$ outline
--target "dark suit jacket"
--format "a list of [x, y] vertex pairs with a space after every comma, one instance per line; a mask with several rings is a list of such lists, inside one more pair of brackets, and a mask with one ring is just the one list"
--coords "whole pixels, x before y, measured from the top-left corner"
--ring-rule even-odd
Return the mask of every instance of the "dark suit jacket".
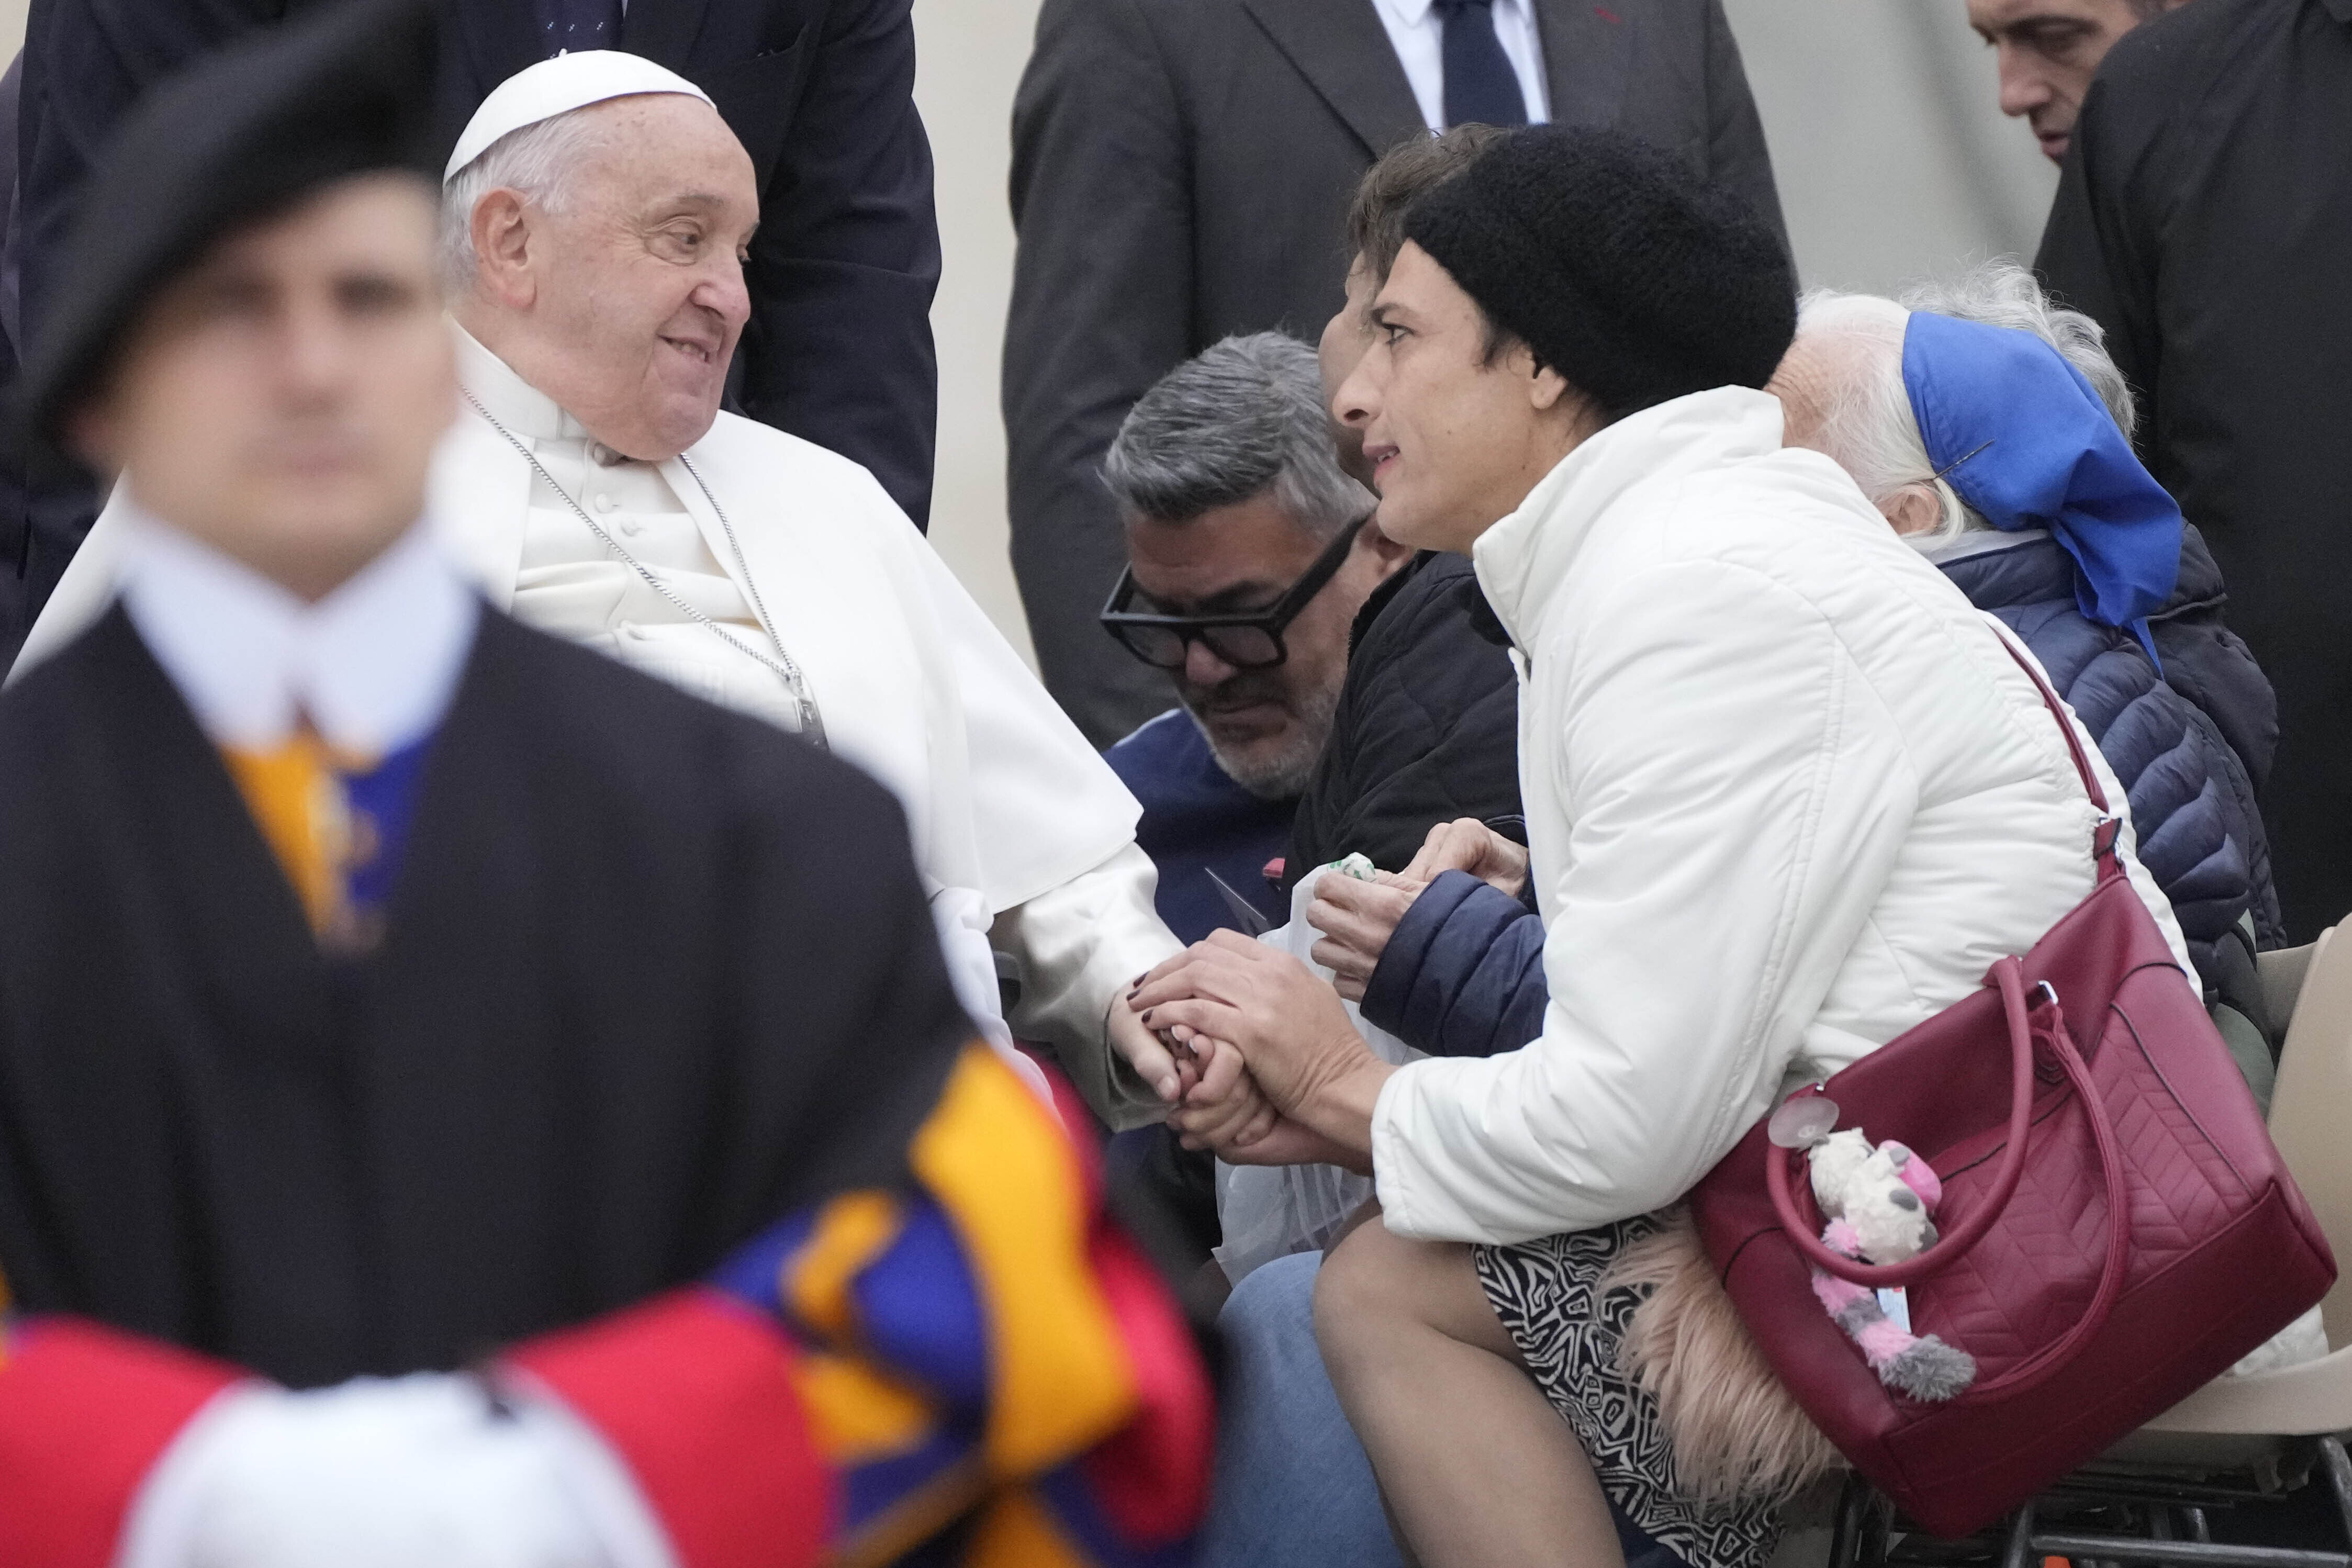
[[[1166, 677], [1129, 658], [1095, 624], [1126, 552], [1097, 467], [1129, 406], [1165, 372], [1228, 334], [1279, 328], [1313, 342], [1344, 297], [1343, 217], [1357, 182], [1378, 153], [1426, 129], [1371, 0], [1046, 0], [1014, 111], [1012, 203], [1020, 241], [1003, 370], [1013, 561], [1046, 684], [1097, 744], [1108, 744], [1168, 705]], [[1536, 0], [1554, 120], [1619, 127], [1680, 152], [1778, 221], [1779, 206], [1760, 127], [1719, 0]]]
[[971, 1029], [951, 994], [895, 800], [863, 773], [782, 733], [486, 611], [457, 692], [428, 752], [382, 947], [364, 959], [326, 957], [215, 750], [120, 608], [0, 699], [0, 907], [18, 912], [0, 950], [0, 1269], [17, 1306], [70, 1312], [236, 1362], [298, 1386], [459, 1365], [499, 1345], [613, 1310], [705, 1274], [750, 1237], [818, 1194], [899, 1179], [906, 1148]]
[[[634, 0], [620, 45], [680, 72], [708, 91], [751, 153], [760, 179], [763, 217], [747, 277], [754, 311], [736, 359], [735, 401], [743, 412], [864, 463], [919, 526], [927, 520], [936, 429], [937, 373], [928, 314], [940, 268], [929, 143], [911, 98], [916, 58], [909, 0]], [[80, 188], [113, 125], [147, 88], [199, 55], [330, 0], [34, 0], [28, 18], [19, 123], [22, 318], [34, 342]], [[529, 0], [448, 0], [442, 100], [447, 145], [491, 87], [540, 58]], [[36, 615], [97, 512], [88, 484], [58, 478], [36, 487], [23, 616]]]

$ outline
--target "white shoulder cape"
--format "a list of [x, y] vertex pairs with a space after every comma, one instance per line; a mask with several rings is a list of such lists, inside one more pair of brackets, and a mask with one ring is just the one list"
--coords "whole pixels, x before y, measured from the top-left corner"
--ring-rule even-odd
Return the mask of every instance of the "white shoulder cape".
[[[975, 889], [996, 914], [1094, 868], [1132, 841], [1140, 808], [875, 479], [860, 466], [803, 440], [724, 413], [688, 456], [725, 512], [775, 634], [800, 664], [816, 695], [831, 747], [889, 784], [908, 809], [918, 865], [932, 888]], [[443, 438], [432, 475], [429, 516], [436, 531], [495, 606], [509, 608], [519, 566], [531, 475], [526, 460], [470, 411]], [[112, 598], [118, 568], [121, 507], [109, 504], [28, 636], [12, 678], [51, 656], [98, 618]], [[701, 528], [713, 556], [735, 573], [735, 550], [693, 476], [676, 459], [661, 470]]]

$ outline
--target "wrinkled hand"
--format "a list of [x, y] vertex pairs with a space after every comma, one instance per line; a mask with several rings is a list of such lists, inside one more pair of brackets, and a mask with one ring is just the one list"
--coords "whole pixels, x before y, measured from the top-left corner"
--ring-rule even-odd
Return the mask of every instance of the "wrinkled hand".
[[[1265, 1096], [1284, 1113], [1350, 1147], [1357, 1142], [1350, 1116], [1325, 1126], [1328, 1111], [1362, 1096], [1337, 1093], [1346, 1084], [1360, 1089], [1366, 1074], [1384, 1079], [1387, 1068], [1359, 1037], [1336, 993], [1293, 957], [1231, 931], [1221, 931], [1151, 971], [1128, 997], [1148, 1026], [1178, 1028], [1234, 1045]], [[1364, 1146], [1369, 1149], [1369, 1110], [1361, 1118]]]
[[1311, 950], [1314, 960], [1333, 971], [1336, 989], [1345, 999], [1361, 1003], [1370, 976], [1396, 928], [1425, 884], [1385, 873], [1370, 883], [1334, 873], [1319, 878], [1306, 919], [1322, 936]]
[[1180, 1046], [1173, 1048], [1139, 1018], [1124, 996], [1114, 1001], [1107, 1024], [1107, 1037], [1110, 1044], [1164, 1102], [1173, 1105], [1200, 1081], [1200, 1066], [1189, 1050]]
[[1244, 1151], [1263, 1138], [1277, 1120], [1277, 1113], [1248, 1070], [1239, 1049], [1229, 1043], [1181, 1029], [1172, 1031], [1202, 1065], [1200, 1079], [1167, 1118], [1187, 1149], [1209, 1148], [1223, 1157], [1228, 1150]]
[[1522, 896], [1528, 876], [1528, 850], [1501, 836], [1475, 818], [1464, 817], [1433, 827], [1422, 847], [1399, 879], [1426, 884], [1446, 869], [1460, 869], [1515, 898]]

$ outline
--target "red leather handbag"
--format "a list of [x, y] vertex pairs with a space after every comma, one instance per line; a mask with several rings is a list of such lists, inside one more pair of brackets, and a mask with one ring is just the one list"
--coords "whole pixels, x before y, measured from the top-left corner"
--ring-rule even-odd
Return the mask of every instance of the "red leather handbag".
[[[2319, 1300], [2336, 1279], [2331, 1249], [2271, 1141], [2242, 1074], [2121, 865], [2113, 816], [2095, 835], [2095, 890], [2023, 956], [2001, 959], [1977, 992], [1808, 1090], [1834, 1100], [1841, 1125], [1910, 1145], [1943, 1177], [1937, 1243], [1907, 1263], [1863, 1266], [1826, 1248], [1800, 1151], [1773, 1145], [1760, 1122], [1690, 1195], [1701, 1240], [1760, 1351], [1796, 1401], [1845, 1458], [1925, 1530], [1951, 1538], [1982, 1528], [2201, 1386]], [[1972, 1353], [1979, 1370], [1971, 1388], [1946, 1403], [1919, 1403], [1883, 1384], [1810, 1289], [1813, 1266], [1867, 1287], [1906, 1286], [1912, 1327]], [[2109, 805], [2063, 709], [2031, 661], [2011, 647], [2059, 721], [2086, 789], [2103, 815]]]

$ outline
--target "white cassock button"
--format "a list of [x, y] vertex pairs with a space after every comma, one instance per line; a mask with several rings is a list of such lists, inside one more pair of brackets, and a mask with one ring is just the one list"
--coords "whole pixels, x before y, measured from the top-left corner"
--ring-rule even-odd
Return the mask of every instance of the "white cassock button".
[[642, 526], [641, 522], [633, 517], [620, 519], [619, 525], [620, 531], [625, 535], [633, 537], [640, 532]]
[[593, 497], [593, 505], [599, 513], [609, 513], [614, 510], [616, 504], [612, 495], [600, 493]]

